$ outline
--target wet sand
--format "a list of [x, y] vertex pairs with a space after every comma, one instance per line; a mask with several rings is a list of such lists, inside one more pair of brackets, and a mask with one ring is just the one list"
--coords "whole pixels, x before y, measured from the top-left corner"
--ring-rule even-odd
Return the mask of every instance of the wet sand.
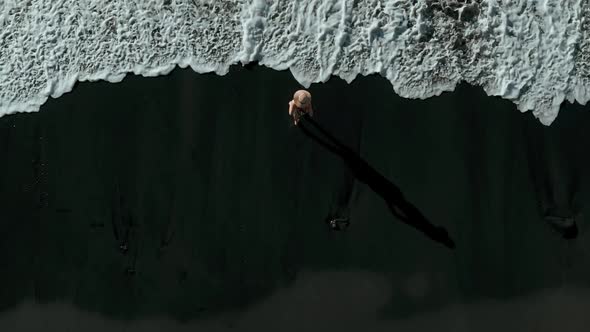
[[[167, 76], [154, 78], [129, 77], [119, 84], [81, 82], [72, 92], [56, 100], [49, 100], [39, 113], [0, 117], [0, 171], [2, 292], [0, 308], [7, 313], [24, 301], [67, 303], [81, 310], [99, 313], [109, 319], [143, 319], [163, 316], [182, 321], [205, 318], [230, 310], [241, 312], [297, 283], [303, 271], [361, 271], [385, 278], [387, 297], [374, 315], [388, 319], [413, 317], [443, 309], [455, 303], [467, 304], [486, 299], [517, 301], [520, 297], [566, 286], [587, 288], [590, 283], [590, 248], [586, 220], [580, 220], [580, 236], [568, 244], [541, 219], [540, 212], [553, 203], [559, 211], [590, 213], [583, 202], [588, 201], [590, 124], [589, 106], [565, 105], [552, 127], [544, 127], [529, 114], [521, 114], [510, 101], [486, 96], [481, 89], [461, 84], [455, 92], [424, 100], [408, 100], [395, 96], [388, 81], [377, 76], [360, 77], [349, 85], [338, 79], [310, 86], [318, 121], [401, 189], [404, 194], [432, 223], [446, 227], [458, 246], [451, 252], [393, 217], [382, 200], [364, 185], [356, 187], [349, 208], [352, 225], [346, 233], [330, 233], [323, 221], [328, 213], [349, 201], [340, 195], [352, 186], [352, 176], [337, 157], [329, 154], [295, 129], [287, 116], [287, 104], [298, 85], [289, 73], [254, 67], [251, 71], [235, 66], [227, 76], [201, 75], [179, 68]], [[407, 291], [418, 274], [421, 292]], [[321, 286], [316, 291], [323, 302]]]

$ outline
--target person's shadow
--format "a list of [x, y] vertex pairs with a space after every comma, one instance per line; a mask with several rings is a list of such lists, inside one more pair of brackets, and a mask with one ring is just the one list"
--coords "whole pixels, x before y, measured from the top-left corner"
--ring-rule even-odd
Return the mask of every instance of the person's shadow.
[[[304, 114], [297, 125], [303, 133], [330, 151], [341, 157], [352, 172], [356, 179], [366, 184], [376, 193], [384, 199], [391, 212], [399, 219], [403, 222], [419, 230], [431, 239], [444, 245], [449, 248], [454, 249], [455, 245], [445, 228], [433, 225], [427, 219], [417, 208], [405, 199], [401, 191], [397, 186], [382, 175], [372, 167], [355, 152], [351, 149], [343, 144], [324, 129], [308, 115]], [[329, 142], [323, 140], [307, 128], [308, 124], [318, 130]]]

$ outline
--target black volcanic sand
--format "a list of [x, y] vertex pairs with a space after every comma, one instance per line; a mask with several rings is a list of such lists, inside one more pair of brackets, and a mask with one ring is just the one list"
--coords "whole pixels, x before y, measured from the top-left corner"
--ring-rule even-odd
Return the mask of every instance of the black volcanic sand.
[[[245, 310], [295, 282], [302, 271], [367, 271], [388, 279], [391, 295], [377, 314], [387, 318], [411, 317], [456, 303], [469, 303], [486, 299], [509, 301], [548, 289], [565, 286], [586, 287], [590, 286], [590, 247], [585, 218], [578, 221], [579, 238], [567, 242], [540, 217], [549, 206], [566, 214], [584, 213], [588, 216], [590, 120], [589, 107], [565, 104], [552, 127], [544, 127], [529, 113], [521, 114], [510, 101], [486, 96], [482, 89], [461, 84], [455, 92], [424, 100], [407, 100], [395, 95], [389, 82], [379, 76], [359, 77], [350, 85], [339, 79], [311, 86], [318, 121], [400, 188], [406, 197], [435, 224], [446, 227], [458, 246], [454, 251], [433, 242], [414, 229], [395, 220], [380, 197], [355, 181], [339, 159], [323, 150], [291, 124], [286, 105], [299, 86], [290, 73], [256, 67], [249, 71], [237, 66], [225, 77], [178, 69], [165, 77], [149, 78], [130, 76], [120, 83], [79, 83], [72, 92], [47, 102], [38, 113], [0, 117], [0, 162], [1, 283], [0, 307], [5, 313], [24, 301], [67, 303], [115, 319], [137, 319], [161, 315], [185, 321], [231, 310]], [[351, 227], [345, 233], [330, 233], [322, 220], [333, 210], [346, 211], [348, 199]], [[119, 248], [120, 243], [128, 243], [125, 255]]]

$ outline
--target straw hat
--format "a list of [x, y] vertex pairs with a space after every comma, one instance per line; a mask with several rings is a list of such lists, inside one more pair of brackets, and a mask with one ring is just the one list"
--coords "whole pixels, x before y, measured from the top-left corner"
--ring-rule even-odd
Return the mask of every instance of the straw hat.
[[299, 90], [294, 93], [293, 100], [294, 104], [299, 108], [305, 109], [311, 107], [311, 95], [308, 91], [304, 90]]

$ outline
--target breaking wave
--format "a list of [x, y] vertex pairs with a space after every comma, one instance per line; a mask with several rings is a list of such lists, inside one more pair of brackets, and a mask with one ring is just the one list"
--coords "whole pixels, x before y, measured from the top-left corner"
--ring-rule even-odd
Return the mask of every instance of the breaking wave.
[[427, 98], [452, 90], [462, 81], [482, 87], [487, 94], [512, 100], [522, 112], [530, 110], [547, 126], [555, 119], [564, 100], [585, 104], [590, 98], [590, 3], [580, 0], [305, 0], [297, 1], [275, 0], [0, 0], [0, 114], [37, 111], [49, 96], [56, 98], [70, 91], [76, 82], [103, 80], [119, 82], [129, 73], [146, 76], [166, 75], [177, 66], [188, 67], [199, 73], [214, 72], [223, 76], [233, 64], [257, 61], [262, 65], [278, 70], [290, 69], [295, 79], [306, 87], [315, 82], [324, 82], [334, 75], [350, 82], [359, 75], [380, 74], [390, 81], [396, 93], [406, 98]]

